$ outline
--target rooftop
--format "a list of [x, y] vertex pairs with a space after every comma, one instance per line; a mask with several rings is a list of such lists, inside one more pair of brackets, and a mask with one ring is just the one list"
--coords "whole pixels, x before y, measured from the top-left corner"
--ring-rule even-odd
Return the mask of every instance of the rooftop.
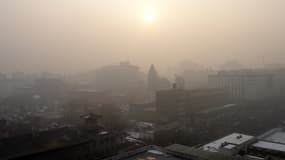
[[179, 155], [183, 155], [191, 159], [195, 159], [212, 160], [236, 160], [239, 159], [231, 156], [227, 156], [219, 153], [216, 153], [205, 151], [204, 150], [195, 148], [182, 145], [178, 144], [174, 144], [167, 147], [165, 148], [168, 150]]
[[258, 141], [256, 143], [252, 144], [252, 147], [260, 149], [264, 149], [268, 150], [275, 151], [285, 152], [285, 132], [283, 128], [275, 128], [271, 130], [258, 137]]
[[106, 160], [237, 160], [239, 159], [231, 156], [227, 156], [219, 153], [214, 153], [182, 145], [176, 144], [174, 144], [167, 147], [163, 148], [155, 146], [148, 146], [144, 147], [117, 155], [109, 158], [103, 159]]
[[285, 132], [283, 128], [276, 128], [274, 129], [273, 129], [269, 131], [258, 137], [258, 139], [265, 141], [279, 143], [281, 143], [285, 145]]
[[251, 146], [253, 147], [261, 149], [271, 150], [272, 151], [276, 151], [285, 152], [285, 145], [283, 144], [269, 142], [263, 141], [259, 141], [255, 143]]
[[218, 152], [219, 149], [224, 148], [228, 149], [232, 149], [236, 147], [253, 139], [255, 137], [251, 136], [237, 133], [234, 133], [227, 136], [217, 140], [205, 145], [202, 147], [204, 151]]
[[148, 150], [147, 150], [143, 152], [133, 156], [127, 158], [124, 160], [180, 160], [180, 158], [176, 157], [170, 155], [155, 149], [150, 149]]
[[67, 146], [73, 146], [79, 144], [86, 141], [87, 140], [83, 138], [78, 136], [76, 131], [74, 128], [64, 127], [62, 128], [57, 128], [39, 132], [29, 133], [18, 136], [2, 139], [1, 138], [0, 144], [0, 148], [1, 152], [0, 153], [0, 159], [4, 157], [9, 157], [27, 155], [40, 152], [47, 151], [52, 149], [56, 149], [63, 148]]
[[162, 148], [155, 146], [146, 146], [132, 151], [119, 154], [113, 157], [107, 158], [104, 160], [183, 160], [186, 158], [179, 157], [170, 153], [166, 150]]
[[211, 108], [204, 110], [198, 113], [202, 114], [206, 114], [218, 111], [223, 111], [230, 108], [237, 107], [237, 104], [228, 104], [224, 105], [220, 107]]
[[262, 70], [257, 70], [245, 69], [241, 69], [243, 70], [238, 70], [222, 71], [218, 72], [217, 75], [226, 76], [270, 76], [274, 73], [272, 71]]

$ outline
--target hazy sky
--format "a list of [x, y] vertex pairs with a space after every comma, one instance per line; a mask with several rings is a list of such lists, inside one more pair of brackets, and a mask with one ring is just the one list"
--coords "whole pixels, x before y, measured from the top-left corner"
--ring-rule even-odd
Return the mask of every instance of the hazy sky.
[[[266, 63], [282, 63], [285, 56], [285, 0], [155, 0], [151, 1], [141, 0], [0, 0], [0, 71], [41, 71], [46, 70], [64, 72], [88, 70], [103, 64], [108, 64], [124, 60], [128, 60], [141, 66], [147, 66], [154, 63], [164, 68], [173, 67], [176, 63], [185, 59], [190, 59], [195, 62], [208, 65], [217, 65], [227, 60], [236, 59], [250, 66], [261, 65], [263, 56]], [[153, 11], [154, 22], [150, 23], [143, 18], [146, 11]]]

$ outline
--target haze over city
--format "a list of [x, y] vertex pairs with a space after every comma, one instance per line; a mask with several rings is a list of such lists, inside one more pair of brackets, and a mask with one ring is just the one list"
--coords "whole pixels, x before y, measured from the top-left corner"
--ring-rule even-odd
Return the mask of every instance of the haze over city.
[[65, 73], [76, 72], [86, 70], [91, 70], [99, 66], [128, 60], [146, 69], [153, 63], [164, 71], [175, 68], [182, 60], [190, 60], [203, 66], [216, 68], [227, 61], [236, 60], [249, 67], [263, 66], [261, 64], [283, 63], [284, 53], [284, 33], [285, 21], [283, 17], [285, 4], [284, 0], [238, 0], [198, 0], [113, 0], [53, 0], [47, 1], [25, 0], [21, 1], [11, 0], [0, 0], [0, 67], [2, 72], [23, 71], [32, 72], [47, 71]]
[[285, 0], [279, 0], [0, 0], [0, 160], [285, 160], [285, 44]]

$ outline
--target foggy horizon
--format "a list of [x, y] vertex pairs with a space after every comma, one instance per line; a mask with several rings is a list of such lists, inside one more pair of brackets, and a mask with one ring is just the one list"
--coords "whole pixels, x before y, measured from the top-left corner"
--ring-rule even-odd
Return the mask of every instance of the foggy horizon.
[[0, 160], [285, 160], [285, 44], [285, 0], [0, 0]]
[[[111, 0], [101, 1], [60, 0], [44, 1], [26, 0], [22, 1], [10, 0], [2, 0], [0, 4], [0, 72], [7, 72], [21, 71], [26, 72], [37, 72], [46, 71], [64, 73], [71, 73], [96, 69], [100, 66], [107, 64], [117, 64], [123, 60], [142, 67], [145, 72], [152, 63], [165, 73], [170, 68], [174, 70], [183, 60], [190, 60], [202, 66], [217, 68], [224, 63], [231, 60], [236, 60], [248, 67], [259, 67], [264, 64], [281, 64], [284, 57], [285, 46], [283, 45], [285, 20], [280, 16], [285, 14], [285, 2], [281, 0], [253, 0], [249, 1], [221, 0], [216, 1], [206, 0], [197, 1], [191, 0], [155, 0], [151, 1], [133, 0]], [[153, 22], [149, 23], [143, 17], [146, 11], [154, 12]]]

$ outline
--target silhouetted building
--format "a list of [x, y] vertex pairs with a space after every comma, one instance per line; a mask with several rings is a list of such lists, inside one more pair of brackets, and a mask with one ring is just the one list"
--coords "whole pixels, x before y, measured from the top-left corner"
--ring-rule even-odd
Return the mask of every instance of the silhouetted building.
[[145, 121], [155, 121], [156, 115], [156, 110], [155, 103], [143, 103], [139, 104], [130, 104], [129, 115], [130, 118], [134, 120]]
[[240, 70], [236, 71], [222, 71], [215, 75], [210, 75], [208, 81], [210, 88], [215, 88], [226, 89], [229, 95], [232, 100], [257, 100], [268, 99], [276, 97], [281, 97], [285, 95], [285, 85], [284, 81], [285, 77], [284, 71], [280, 70]]
[[151, 91], [156, 91], [160, 88], [158, 86], [159, 84], [159, 77], [157, 72], [153, 64], [152, 64], [149, 70], [147, 79], [148, 81], [147, 80], [148, 89]]
[[176, 89], [185, 89], [185, 81], [183, 77], [178, 75], [175, 75], [175, 85]]
[[153, 64], [152, 64], [149, 70], [147, 80], [147, 86], [149, 91], [154, 92], [158, 91], [159, 90], [166, 89], [170, 89], [171, 85], [171, 84], [167, 78], [161, 77], [159, 75]]
[[104, 92], [100, 92], [95, 90], [73, 90], [71, 93], [71, 97], [70, 95], [71, 100], [82, 104], [87, 104], [96, 106], [97, 105], [108, 104], [112, 104], [113, 102], [113, 101], [112, 97], [108, 94]]
[[156, 99], [157, 115], [158, 113], [160, 119], [164, 121], [175, 120], [182, 118], [182, 119], [186, 117], [192, 117], [193, 119], [193, 115], [199, 111], [209, 108], [212, 108], [220, 106], [227, 104], [227, 95], [225, 91], [224, 90], [216, 89], [193, 90], [189, 90], [177, 89], [173, 88], [175, 89], [158, 91], [156, 94]]
[[143, 84], [143, 81], [142, 74], [139, 70], [139, 67], [130, 64], [130, 63], [126, 62], [122, 62], [118, 65], [112, 65], [103, 67], [99, 69], [97, 69], [96, 74], [96, 87], [99, 91], [103, 91], [120, 92], [127, 93], [131, 90], [136, 90], [141, 88]]
[[99, 108], [105, 105], [113, 104], [114, 102], [111, 96], [106, 93], [93, 90], [74, 90], [70, 92], [69, 99], [64, 105], [64, 117], [67, 122], [71, 122], [75, 123], [78, 122], [78, 117], [81, 115], [91, 113], [98, 113]]
[[16, 76], [8, 77], [7, 75], [0, 73], [0, 101], [14, 94], [17, 89], [20, 88], [25, 87], [31, 85], [29, 81], [27, 81], [27, 80], [23, 74], [18, 75], [20, 76]]
[[48, 160], [55, 159], [53, 160], [62, 159], [74, 160], [83, 159], [101, 159], [107, 156], [112, 155], [116, 153], [121, 149], [129, 145], [124, 138], [126, 136], [122, 133], [111, 133], [104, 131], [97, 130], [97, 132], [87, 133], [91, 131], [80, 128], [58, 128], [58, 129], [36, 132], [15, 137], [12, 137], [0, 140], [0, 159], [6, 160], [10, 159], [29, 160]]
[[208, 86], [208, 76], [214, 73], [212, 72], [214, 71], [207, 69], [209, 70], [203, 69], [205, 70], [193, 70], [189, 69], [182, 72], [181, 75], [183, 78], [185, 82], [185, 89], [196, 89], [207, 88]]
[[44, 78], [43, 79], [39, 79], [35, 81], [34, 86], [35, 92], [40, 96], [40, 100], [44, 102], [44, 103], [48, 103], [52, 104], [61, 102], [67, 95], [67, 87], [65, 83], [60, 79], [56, 78], [47, 78], [49, 79]]

